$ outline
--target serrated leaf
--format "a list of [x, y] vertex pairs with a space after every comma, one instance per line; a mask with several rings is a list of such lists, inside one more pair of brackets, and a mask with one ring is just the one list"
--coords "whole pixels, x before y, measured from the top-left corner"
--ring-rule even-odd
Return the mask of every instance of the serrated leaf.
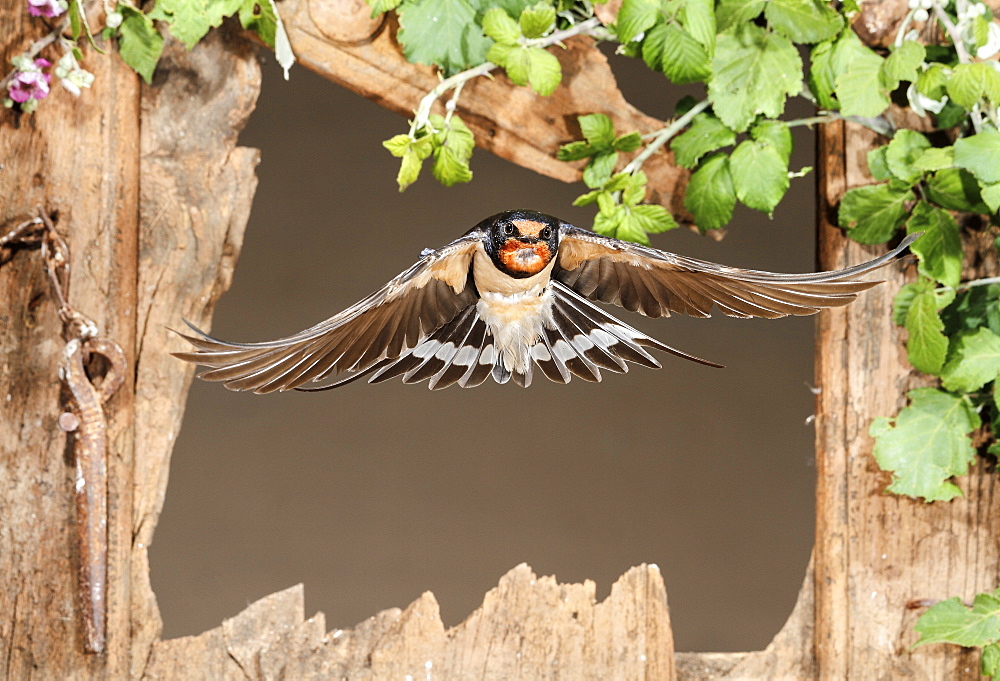
[[686, 0], [680, 15], [680, 20], [685, 30], [689, 34], [703, 46], [710, 57], [714, 54], [715, 40], [717, 32], [714, 4], [712, 0]]
[[905, 325], [906, 319], [910, 308], [916, 296], [927, 289], [925, 281], [920, 281], [907, 284], [901, 287], [894, 298], [893, 307], [893, 322], [898, 325]]
[[521, 33], [528, 39], [533, 39], [541, 37], [553, 26], [556, 15], [556, 10], [552, 5], [543, 1], [525, 9], [521, 14], [518, 21]]
[[557, 153], [557, 158], [562, 161], [574, 161], [590, 157], [599, 151], [585, 141], [575, 141], [561, 146]]
[[808, 78], [808, 82], [810, 89], [817, 100], [817, 104], [824, 109], [833, 111], [839, 108], [839, 103], [834, 96], [836, 74], [833, 69], [835, 50], [834, 43], [829, 41], [817, 44], [810, 53], [810, 68]]
[[975, 330], [981, 327], [987, 328], [996, 334], [1000, 336], [1000, 284], [989, 284], [972, 287], [956, 296], [953, 303], [946, 306], [941, 313], [942, 320], [945, 326], [945, 334], [953, 335], [961, 331]]
[[277, 45], [278, 19], [277, 14], [270, 2], [254, 0], [245, 0], [239, 9], [239, 16], [242, 27], [257, 33], [266, 44], [273, 47]]
[[382, 142], [382, 144], [393, 156], [401, 158], [410, 147], [413, 140], [408, 134], [400, 134]]
[[492, 7], [483, 15], [482, 24], [483, 32], [498, 43], [512, 46], [517, 44], [521, 35], [521, 31], [516, 21], [508, 15], [506, 11], [498, 7]]
[[954, 67], [952, 77], [947, 81], [946, 86], [947, 93], [955, 103], [968, 110], [975, 106], [985, 94], [987, 85], [987, 80], [990, 76], [990, 72], [995, 73], [990, 65], [986, 63], [975, 63], [971, 64], [959, 64]]
[[793, 141], [791, 131], [784, 122], [773, 120], [762, 120], [750, 130], [751, 138], [758, 141], [766, 141], [775, 149], [787, 165], [789, 161], [793, 147]]
[[1000, 132], [994, 129], [986, 128], [980, 133], [957, 140], [954, 145], [955, 155], [955, 165], [968, 170], [982, 182], [992, 184], [1000, 182]]
[[769, 141], [745, 140], [738, 145], [730, 157], [730, 170], [735, 191], [738, 199], [747, 206], [770, 215], [789, 187], [788, 168], [787, 163]]
[[960, 280], [963, 256], [961, 238], [957, 224], [950, 214], [921, 200], [916, 204], [906, 224], [907, 233], [924, 232], [923, 236], [911, 245], [910, 250], [919, 257], [919, 272], [949, 287], [956, 287]]
[[625, 216], [625, 208], [621, 206], [616, 206], [612, 204], [606, 212], [603, 208], [595, 217], [593, 228], [595, 232], [607, 236], [616, 237], [620, 225]]
[[969, 463], [975, 458], [975, 452], [968, 434], [981, 425], [981, 420], [966, 398], [931, 388], [922, 388], [909, 391], [910, 405], [901, 410], [895, 419], [878, 418], [873, 421], [869, 432], [875, 439], [874, 457], [882, 469], [893, 472], [893, 480], [887, 491], [932, 501], [947, 501], [961, 495], [960, 488], [948, 481], [951, 477], [966, 473]]
[[637, 131], [616, 137], [612, 144], [612, 148], [618, 151], [628, 153], [634, 151], [640, 147], [642, 143], [642, 137]]
[[617, 159], [617, 153], [613, 151], [602, 151], [595, 155], [587, 165], [583, 172], [583, 178], [584, 182], [588, 187], [595, 188], [602, 187], [610, 178], [614, 169]]
[[647, 233], [660, 233], [677, 228], [678, 224], [671, 214], [662, 205], [648, 204], [632, 206], [630, 214], [634, 224]]
[[406, 188], [417, 180], [422, 166], [423, 160], [415, 150], [411, 148], [404, 152], [396, 179], [400, 192], [404, 191]]
[[[1000, 675], [1000, 643], [992, 643], [984, 646], [981, 655], [981, 672], [984, 676], [993, 677]], [[998, 453], [992, 453], [994, 457]]]
[[735, 143], [735, 133], [727, 127], [716, 117], [702, 112], [696, 116], [688, 129], [674, 138], [671, 142], [671, 148], [675, 155], [675, 161], [684, 168], [693, 168], [704, 154]]
[[595, 149], [606, 150], [611, 148], [615, 138], [615, 132], [613, 124], [610, 118], [604, 114], [597, 113], [578, 116], [577, 120], [582, 133], [589, 144]]
[[985, 327], [972, 331], [961, 332], [952, 339], [947, 360], [941, 372], [942, 386], [948, 391], [970, 393], [977, 391], [1000, 375], [1000, 337]]
[[653, 27], [659, 17], [659, 3], [654, 0], [623, 0], [621, 7], [617, 15], [616, 24], [617, 37], [622, 44], [629, 43], [642, 33]]
[[474, 136], [461, 119], [457, 116], [452, 116], [445, 130], [444, 138], [441, 144], [434, 149], [435, 160], [432, 170], [434, 177], [444, 185], [449, 186], [470, 181], [473, 175], [468, 165], [475, 145]]
[[486, 55], [491, 45], [490, 39], [485, 36], [476, 21], [477, 6], [468, 0], [405, 0], [397, 9], [400, 27], [397, 36], [405, 57], [412, 63], [436, 65], [448, 76], [486, 61]]
[[942, 109], [939, 113], [933, 115], [937, 128], [944, 130], [952, 128], [962, 123], [968, 117], [968, 112], [962, 107], [950, 100], [946, 100]]
[[845, 193], [838, 211], [838, 224], [848, 230], [848, 236], [861, 243], [870, 244], [885, 243], [907, 219], [906, 202], [914, 200], [914, 194], [906, 189], [898, 189], [886, 184], [879, 184], [852, 189]]
[[950, 643], [967, 647], [977, 647], [995, 643], [1000, 637], [1000, 588], [991, 593], [976, 594], [971, 608], [964, 605], [957, 596], [932, 605], [918, 620], [914, 628], [920, 636], [916, 646], [934, 643]]
[[802, 82], [802, 62], [796, 49], [786, 37], [766, 30], [753, 24], [737, 24], [717, 38], [715, 56], [712, 62], [712, 77], [708, 84], [708, 93], [716, 115], [729, 127], [738, 132], [745, 131], [759, 113], [775, 119], [783, 113], [786, 97], [800, 93]]
[[367, 0], [371, 10], [370, 18], [374, 18], [381, 14], [397, 8], [402, 0]]
[[937, 375], [943, 366], [947, 355], [948, 340], [943, 333], [943, 323], [938, 313], [938, 301], [931, 282], [923, 281], [924, 287], [916, 293], [910, 303], [905, 322], [909, 336], [907, 341], [908, 359], [912, 366], [925, 373]]
[[956, 168], [949, 168], [938, 171], [926, 180], [926, 191], [928, 200], [946, 209], [965, 212], [987, 213], [988, 209], [981, 199], [979, 185], [975, 179], [968, 171]]
[[921, 133], [907, 129], [901, 129], [896, 131], [893, 139], [886, 148], [886, 162], [891, 173], [897, 178], [910, 185], [919, 180], [923, 173], [913, 166], [914, 161], [926, 150], [930, 148], [930, 143]]
[[870, 172], [875, 180], [880, 181], [889, 180], [892, 176], [888, 166], [886, 155], [887, 149], [887, 145], [870, 150], [867, 155], [867, 161]]
[[769, 0], [764, 13], [771, 25], [796, 43], [815, 43], [833, 38], [838, 34], [843, 26], [843, 17], [827, 3], [820, 0]]
[[146, 83], [151, 83], [153, 72], [162, 53], [164, 40], [155, 27], [152, 20], [140, 11], [125, 5], [119, 5], [118, 10], [124, 16], [118, 30], [119, 34], [119, 53], [122, 59], [143, 78]]
[[891, 91], [896, 89], [901, 81], [912, 82], [916, 81], [918, 76], [918, 69], [925, 59], [926, 51], [922, 44], [912, 40], [904, 40], [902, 44], [895, 48], [882, 64], [882, 74], [887, 88]]
[[598, 195], [602, 193], [602, 190], [593, 190], [577, 197], [573, 202], [572, 205], [576, 207], [591, 205], [598, 201]]
[[528, 82], [532, 89], [540, 95], [545, 96], [552, 94], [561, 82], [562, 78], [561, 64], [555, 56], [546, 50], [538, 47], [529, 47], [525, 49], [528, 58], [527, 69], [527, 76]]
[[993, 184], [987, 184], [981, 185], [981, 196], [982, 200], [987, 206], [991, 213], [997, 213], [1000, 208], [1000, 182]]
[[922, 72], [918, 74], [915, 84], [918, 92], [934, 100], [940, 100], [945, 94], [945, 88], [948, 78], [945, 67], [938, 63], [932, 63]]
[[244, 0], [158, 0], [148, 16], [152, 19], [166, 22], [172, 35], [185, 44], [189, 50], [212, 28], [220, 26], [224, 18], [239, 12]]
[[672, 82], [680, 84], [705, 80], [710, 74], [710, 59], [705, 47], [690, 35], [676, 25], [660, 23], [650, 30], [643, 41], [642, 53], [644, 61], [651, 69], [664, 73]]
[[882, 75], [883, 58], [861, 43], [853, 31], [846, 31], [837, 44], [834, 59], [835, 80], [837, 97], [843, 114], [865, 117], [874, 117], [879, 115], [891, 104], [888, 95], [885, 91]]
[[927, 149], [913, 160], [913, 167], [918, 170], [924, 172], [928, 172], [935, 171], [954, 166], [954, 150], [952, 146], [946, 147], [937, 147]]
[[723, 31], [735, 25], [749, 22], [756, 18], [763, 11], [766, 4], [764, 0], [719, 0], [716, 4], [715, 12], [718, 31]]
[[685, 208], [692, 213], [699, 228], [703, 231], [720, 228], [726, 225], [732, 217], [736, 201], [736, 195], [729, 167], [729, 159], [723, 154], [717, 153], [705, 159], [692, 175], [686, 190], [684, 202]]

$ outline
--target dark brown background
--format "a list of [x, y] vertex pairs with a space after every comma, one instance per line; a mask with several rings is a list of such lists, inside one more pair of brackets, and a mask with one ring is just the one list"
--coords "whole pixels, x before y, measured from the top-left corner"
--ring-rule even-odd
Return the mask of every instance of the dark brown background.
[[[510, 385], [429, 392], [425, 386], [355, 384], [329, 393], [252, 396], [196, 381], [174, 455], [166, 504], [152, 549], [152, 576], [169, 637], [199, 633], [270, 592], [304, 581], [308, 611], [323, 610], [330, 628], [349, 627], [383, 608], [406, 605], [426, 589], [436, 593], [447, 626], [461, 622], [505, 571], [522, 561], [563, 581], [595, 580], [601, 598], [620, 573], [639, 562], [656, 562], [665, 575], [678, 650], [744, 650], [764, 647], [789, 614], [809, 557], [813, 528], [812, 428], [804, 425], [812, 407], [812, 320], [644, 319], [629, 314], [628, 322], [681, 349], [729, 365], [720, 371], [663, 355], [664, 368], [607, 376], [603, 384], [538, 382], [527, 390]], [[413, 262], [422, 248], [441, 246], [493, 212], [516, 207], [539, 209], [589, 227], [592, 210], [569, 207], [583, 188], [550, 180], [476, 150], [472, 184], [446, 189], [426, 174], [402, 195], [395, 190], [396, 163], [379, 142], [406, 129], [406, 121], [299, 68], [287, 84], [269, 62], [260, 104], [241, 141], [261, 149], [260, 184], [232, 290], [219, 303], [213, 333], [231, 340], [266, 340], [300, 330], [352, 304]], [[814, 183], [812, 177], [798, 180], [772, 220], [746, 209], [739, 210], [730, 235], [719, 244], [682, 229], [653, 239], [655, 246], [729, 264], [781, 271], [813, 270]], [[613, 60], [629, 99], [650, 114], [667, 117], [680, 93], [636, 62]], [[799, 127], [793, 166], [812, 165], [812, 135]]]

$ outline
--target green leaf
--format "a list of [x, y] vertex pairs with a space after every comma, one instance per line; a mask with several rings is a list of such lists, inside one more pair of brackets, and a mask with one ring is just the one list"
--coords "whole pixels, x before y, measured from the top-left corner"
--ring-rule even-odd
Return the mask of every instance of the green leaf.
[[716, 115], [729, 127], [738, 132], [745, 131], [759, 114], [775, 119], [783, 113], [786, 97], [800, 93], [802, 81], [802, 62], [796, 49], [786, 37], [766, 30], [753, 24], [737, 24], [717, 38], [715, 58], [712, 62], [712, 76], [708, 83], [708, 93]]
[[593, 190], [577, 197], [573, 202], [572, 205], [576, 207], [591, 205], [597, 202], [599, 195], [604, 192], [601, 190]]
[[441, 144], [434, 149], [435, 160], [432, 170], [434, 177], [446, 186], [467, 182], [472, 179], [472, 172], [468, 165], [475, 145], [474, 136], [461, 119], [453, 114], [444, 133], [444, 138]]
[[980, 328], [974, 331], [959, 332], [952, 340], [947, 360], [941, 372], [942, 386], [948, 391], [970, 393], [977, 391], [1000, 375], [1000, 337], [987, 328]]
[[946, 93], [946, 86], [948, 79], [947, 70], [942, 64], [936, 63], [932, 63], [922, 72], [918, 74], [916, 82], [916, 90], [922, 94], [935, 100], [940, 100]]
[[930, 143], [921, 133], [907, 129], [901, 129], [896, 131], [893, 139], [889, 144], [886, 151], [886, 162], [891, 173], [897, 178], [910, 185], [920, 179], [923, 173], [914, 167], [913, 162], [926, 150], [930, 148]]
[[660, 233], [677, 228], [678, 224], [670, 213], [662, 205], [648, 204], [632, 206], [630, 212], [630, 217], [634, 225], [645, 232], [650, 233]]
[[276, 46], [278, 18], [272, 4], [266, 1], [252, 0], [245, 0], [239, 9], [239, 16], [242, 27], [257, 33], [266, 44], [272, 47]]
[[626, 186], [622, 189], [621, 204], [632, 207], [635, 206], [645, 199], [647, 180], [646, 174], [639, 170], [636, 175], [621, 173], [618, 175], [625, 175], [627, 182]]
[[913, 160], [913, 168], [923, 172], [936, 171], [954, 166], [954, 150], [952, 146], [946, 147], [934, 147], [927, 149]]
[[696, 116], [688, 129], [674, 138], [671, 143], [671, 148], [674, 152], [676, 162], [684, 168], [693, 168], [704, 154], [735, 143], [735, 133], [727, 127], [713, 115], [702, 113]]
[[983, 326], [1000, 336], [1000, 285], [996, 284], [974, 286], [956, 296], [954, 302], [943, 309], [941, 315], [945, 328], [945, 333], [951, 336], [961, 331], [975, 330]]
[[397, 37], [407, 61], [438, 66], [448, 76], [486, 61], [486, 55], [491, 45], [490, 39], [483, 35], [479, 25], [475, 22], [477, 6], [468, 0], [405, 0], [398, 9], [400, 27]]
[[914, 194], [910, 190], [898, 189], [886, 184], [881, 184], [854, 188], [845, 193], [838, 211], [838, 224], [848, 230], [848, 236], [861, 243], [870, 244], [885, 243], [907, 219], [906, 202], [915, 200]]
[[599, 151], [585, 141], [575, 141], [561, 146], [557, 153], [557, 158], [562, 161], [574, 161], [590, 157]]
[[947, 93], [955, 103], [968, 110], [975, 106], [985, 95], [990, 82], [996, 73], [988, 63], [981, 62], [969, 64], [959, 64], [954, 67], [952, 76], [946, 83]]
[[979, 185], [969, 172], [956, 168], [947, 168], [939, 171], [926, 180], [926, 191], [928, 200], [948, 210], [967, 212], [986, 213], [990, 211], [980, 198], [980, 190]]
[[981, 657], [981, 672], [984, 676], [993, 677], [1000, 675], [1000, 643], [992, 643], [983, 646]]
[[492, 7], [485, 12], [482, 22], [483, 32], [498, 43], [512, 46], [517, 44], [521, 36], [521, 31], [516, 21], [508, 15], [506, 11], [498, 7]]
[[954, 145], [955, 155], [955, 165], [968, 170], [982, 182], [992, 184], [1000, 182], [1000, 132], [994, 129], [986, 128], [980, 133], [957, 140]]
[[916, 646], [934, 643], [950, 643], [967, 647], [978, 647], [996, 643], [1000, 637], [1000, 588], [992, 593], [981, 593], [976, 595], [971, 609], [964, 605], [958, 597], [951, 598], [931, 606], [918, 620], [914, 628], [921, 635]]
[[764, 13], [771, 25], [796, 43], [815, 43], [836, 37], [843, 26], [843, 17], [827, 3], [820, 0], [769, 0]]
[[119, 53], [122, 59], [143, 78], [146, 83], [151, 83], [153, 72], [162, 53], [164, 40], [155, 27], [152, 20], [140, 11], [126, 5], [118, 5], [118, 10], [123, 16], [123, 21], [119, 28]]
[[236, 14], [243, 5], [243, 0], [158, 0], [148, 15], [151, 19], [164, 21], [168, 24], [170, 33], [190, 49], [212, 28], [219, 26], [226, 17]]
[[400, 134], [382, 142], [382, 144], [394, 157], [402, 157], [410, 147], [413, 140], [408, 134]]
[[561, 64], [555, 56], [546, 50], [538, 47], [530, 47], [525, 50], [528, 56], [527, 75], [529, 83], [533, 90], [540, 95], [545, 96], [552, 94], [561, 82], [562, 78]]
[[919, 257], [919, 272], [947, 286], [956, 287], [960, 280], [963, 256], [961, 240], [958, 225], [950, 214], [921, 200], [916, 204], [906, 225], [908, 233], [924, 232], [923, 236], [911, 245], [911, 251]]
[[790, 129], [784, 122], [775, 120], [762, 120], [753, 127], [750, 131], [751, 138], [758, 141], [767, 141], [779, 154], [787, 167], [793, 147], [793, 141]]
[[396, 179], [400, 192], [404, 191], [406, 188], [417, 180], [422, 166], [423, 160], [415, 151], [407, 150], [402, 157], [400, 168]]
[[525, 9], [521, 14], [519, 20], [520, 30], [524, 37], [529, 39], [533, 39], [541, 37], [546, 34], [555, 22], [556, 12], [555, 8], [550, 4], [543, 1], [538, 3], [531, 7]]
[[882, 73], [887, 89], [891, 91], [896, 89], [901, 81], [913, 82], [917, 80], [919, 68], [926, 56], [926, 49], [919, 43], [912, 40], [905, 40], [902, 44], [895, 48], [882, 65]]
[[[918, 295], [927, 291], [933, 291], [938, 297], [936, 305], [939, 309], [948, 303], [943, 302], [939, 294], [945, 289], [935, 289], [928, 285], [927, 279], [921, 279], [915, 282], [907, 284], [901, 287], [894, 299], [893, 308], [893, 322], [901, 326], [905, 325], [909, 310]], [[953, 298], [954, 293], [950, 292]]]
[[834, 61], [836, 91], [842, 114], [866, 117], [874, 117], [879, 115], [891, 104], [882, 79], [882, 68], [883, 58], [861, 43], [854, 31], [846, 31], [837, 43]]
[[922, 288], [915, 293], [906, 315], [905, 325], [909, 333], [907, 344], [908, 359], [913, 366], [922, 372], [937, 375], [943, 367], [947, 355], [948, 340], [943, 333], [943, 323], [938, 313], [938, 301], [931, 281], [921, 280]]
[[760, 15], [766, 5], [765, 0], [718, 0], [715, 10], [718, 29], [721, 32], [735, 25], [748, 23]]
[[817, 44], [812, 50], [810, 56], [810, 66], [808, 81], [810, 89], [817, 100], [817, 104], [822, 108], [828, 110], [834, 110], [839, 109], [839, 103], [834, 96], [836, 74], [833, 69], [834, 63], [835, 47], [833, 42], [827, 41]]
[[709, 55], [704, 46], [686, 32], [674, 24], [661, 24], [649, 31], [643, 42], [642, 50], [643, 58], [649, 68], [664, 73], [672, 82], [680, 84], [705, 80], [711, 72]]
[[[965, 474], [969, 463], [975, 458], [975, 452], [968, 434], [981, 425], [981, 421], [967, 398], [950, 394], [933, 388], [921, 388], [909, 391], [910, 405], [901, 410], [895, 419], [878, 418], [873, 421], [869, 432], [875, 439], [874, 456], [881, 469], [893, 472], [893, 480], [887, 491], [932, 501], [947, 501], [961, 495], [960, 488], [947, 480], [953, 476]], [[928, 639], [924, 643], [932, 642], [928, 631]]]
[[371, 18], [374, 18], [381, 14], [395, 9], [398, 7], [402, 0], [366, 0], [371, 8]]
[[1000, 182], [993, 184], [987, 184], [981, 185], [981, 196], [983, 201], [987, 206], [992, 214], [996, 214], [1000, 208]]
[[686, 190], [684, 202], [685, 208], [692, 213], [699, 228], [703, 231], [720, 228], [726, 225], [732, 217], [736, 199], [736, 195], [729, 167], [729, 159], [723, 153], [717, 153], [706, 158], [692, 175]]
[[616, 137], [611, 146], [617, 151], [628, 153], [637, 150], [642, 144], [642, 136], [637, 132], [633, 132]]
[[615, 139], [615, 132], [613, 124], [610, 118], [604, 114], [597, 113], [579, 116], [577, 118], [582, 134], [587, 141], [593, 148], [603, 150], [610, 149]]
[[583, 172], [583, 180], [588, 187], [595, 188], [601, 187], [610, 179], [617, 161], [617, 153], [613, 151], [602, 151], [595, 155], [585, 168]]
[[710, 57], [714, 54], [715, 42], [717, 31], [716, 20], [713, 0], [686, 0], [680, 15], [680, 19], [685, 31], [689, 34], [703, 46]]
[[888, 146], [886, 145], [870, 150], [867, 155], [867, 161], [869, 169], [874, 179], [878, 181], [883, 181], [888, 180], [892, 177], [892, 173], [890, 172], [886, 155]]
[[937, 128], [944, 130], [952, 128], [962, 123], [969, 114], [966, 110], [949, 99], [945, 101], [943, 108], [939, 113], [933, 115]]
[[787, 162], [768, 140], [745, 140], [736, 147], [730, 158], [730, 170], [735, 191], [739, 200], [750, 207], [770, 215], [789, 187], [788, 169]]
[[659, 15], [659, 3], [655, 0], [623, 0], [622, 4], [616, 19], [617, 37], [622, 44], [629, 43], [642, 33], [654, 26]]

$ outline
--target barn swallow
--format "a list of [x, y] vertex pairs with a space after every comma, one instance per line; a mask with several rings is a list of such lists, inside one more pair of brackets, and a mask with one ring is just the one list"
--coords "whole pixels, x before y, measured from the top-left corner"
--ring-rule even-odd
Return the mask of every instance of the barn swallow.
[[[366, 376], [371, 384], [401, 376], [405, 384], [428, 380], [430, 389], [478, 386], [491, 376], [498, 383], [530, 384], [536, 369], [553, 382], [568, 383], [573, 375], [592, 382], [601, 381], [601, 369], [625, 374], [629, 362], [653, 368], [661, 365], [648, 350], [657, 350], [714, 367], [722, 366], [671, 347], [618, 320], [592, 302], [611, 303], [652, 318], [678, 313], [707, 318], [715, 305], [725, 315], [741, 318], [815, 314], [819, 309], [847, 305], [861, 292], [880, 283], [857, 278], [894, 260], [918, 235], [911, 235], [889, 253], [865, 263], [838, 271], [803, 274], [781, 274], [723, 266], [603, 236], [538, 212], [517, 209], [488, 217], [460, 238], [439, 249], [425, 249], [417, 262], [376, 292], [329, 319], [293, 335], [271, 342], [233, 343], [212, 338], [192, 326], [197, 335], [184, 336], [196, 350], [173, 354], [181, 359], [211, 367], [199, 376], [235, 390], [263, 393], [293, 389], [315, 391], [331, 389]], [[321, 387], [301, 387], [333, 377], [334, 382]]]

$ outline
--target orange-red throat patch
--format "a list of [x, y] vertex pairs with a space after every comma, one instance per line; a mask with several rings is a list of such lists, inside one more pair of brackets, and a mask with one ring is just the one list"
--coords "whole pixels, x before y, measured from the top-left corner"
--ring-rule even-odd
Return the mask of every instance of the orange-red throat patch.
[[[515, 238], [511, 238], [506, 240], [499, 253], [499, 259], [509, 271], [528, 275], [532, 275], [542, 270], [552, 258], [552, 254], [547, 244], [543, 242], [533, 243], [524, 243]], [[545, 226], [540, 224], [539, 230]]]

